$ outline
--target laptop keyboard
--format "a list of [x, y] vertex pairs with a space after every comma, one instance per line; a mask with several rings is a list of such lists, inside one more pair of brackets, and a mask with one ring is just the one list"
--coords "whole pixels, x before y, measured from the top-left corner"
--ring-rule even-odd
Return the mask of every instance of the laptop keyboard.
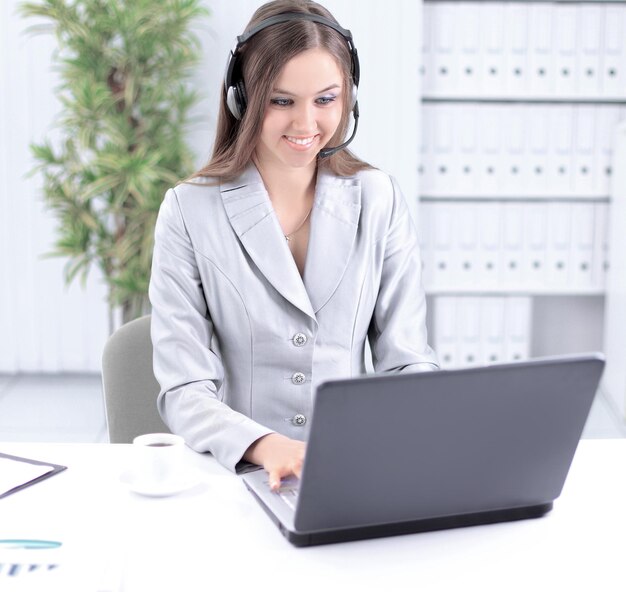
[[298, 497], [299, 490], [297, 486], [290, 485], [292, 486], [281, 486], [278, 491], [279, 496], [289, 507], [295, 511]]
[[[286, 503], [288, 507], [295, 511], [299, 492], [299, 479], [294, 477], [283, 479], [280, 487], [276, 492], [279, 497]], [[266, 481], [267, 486], [269, 487], [269, 481]]]

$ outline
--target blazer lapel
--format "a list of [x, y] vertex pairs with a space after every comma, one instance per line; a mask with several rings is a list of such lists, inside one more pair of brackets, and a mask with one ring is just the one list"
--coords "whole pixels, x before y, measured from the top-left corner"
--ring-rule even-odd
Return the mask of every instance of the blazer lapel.
[[303, 277], [304, 284], [314, 311], [317, 313], [331, 297], [342, 279], [348, 264], [354, 244], [359, 220], [361, 205], [361, 190], [360, 181], [354, 177], [340, 178], [329, 172], [319, 170], [318, 174], [314, 207], [311, 217], [309, 243]]
[[253, 163], [236, 179], [219, 185], [225, 210], [231, 225], [249, 256], [264, 276], [280, 294], [295, 306], [311, 317], [315, 319], [314, 311], [294, 260], [283, 234], [261, 177]]

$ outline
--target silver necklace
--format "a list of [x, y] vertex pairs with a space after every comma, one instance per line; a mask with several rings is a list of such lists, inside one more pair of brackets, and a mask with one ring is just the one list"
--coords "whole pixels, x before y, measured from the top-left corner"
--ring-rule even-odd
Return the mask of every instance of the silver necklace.
[[288, 234], [283, 235], [288, 243], [291, 239], [291, 237], [301, 229], [309, 217], [311, 213], [312, 209], [312, 205], [305, 217], [295, 230]]

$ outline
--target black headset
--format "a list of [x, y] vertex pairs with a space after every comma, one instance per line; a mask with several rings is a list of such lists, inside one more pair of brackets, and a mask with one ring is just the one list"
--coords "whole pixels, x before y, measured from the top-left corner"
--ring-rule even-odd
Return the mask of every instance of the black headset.
[[339, 33], [345, 40], [351, 55], [352, 66], [351, 73], [353, 83], [351, 91], [351, 108], [355, 121], [352, 135], [347, 141], [336, 147], [323, 149], [318, 153], [321, 158], [327, 157], [346, 147], [355, 137], [358, 125], [359, 112], [357, 98], [360, 75], [360, 67], [356, 48], [353, 42], [351, 32], [326, 18], [318, 15], [308, 13], [286, 12], [264, 20], [247, 32], [237, 38], [237, 42], [234, 48], [230, 52], [226, 68], [225, 79], [226, 101], [230, 113], [238, 120], [242, 119], [247, 107], [247, 95], [239, 63], [239, 58], [242, 46], [252, 37], [267, 27], [280, 23], [298, 20], [307, 20], [328, 26]]

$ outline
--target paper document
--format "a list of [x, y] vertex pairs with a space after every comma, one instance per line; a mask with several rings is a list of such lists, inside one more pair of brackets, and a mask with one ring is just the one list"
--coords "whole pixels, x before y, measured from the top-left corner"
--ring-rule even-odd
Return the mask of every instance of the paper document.
[[52, 475], [65, 469], [65, 467], [53, 464], [13, 456], [0, 453], [0, 498], [40, 480]]

